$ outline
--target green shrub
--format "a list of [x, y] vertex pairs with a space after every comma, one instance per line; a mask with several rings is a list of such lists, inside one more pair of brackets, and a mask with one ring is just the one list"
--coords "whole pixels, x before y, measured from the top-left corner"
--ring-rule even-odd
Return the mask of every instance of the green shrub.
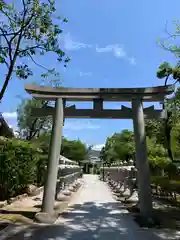
[[149, 163], [151, 174], [157, 176], [162, 175], [162, 173], [168, 176], [169, 179], [180, 180], [180, 174], [179, 174], [177, 166], [172, 161], [165, 157], [157, 156], [155, 157], [151, 156]]
[[171, 162], [167, 157], [159, 156], [150, 156], [149, 164], [155, 168], [163, 169], [167, 167]]
[[151, 183], [156, 186], [160, 187], [163, 191], [171, 193], [180, 193], [180, 181], [178, 180], [171, 180], [167, 177], [169, 176], [164, 176], [166, 177], [151, 177]]
[[170, 162], [164, 169], [165, 173], [167, 173], [167, 175], [168, 175], [170, 179], [175, 179], [176, 180], [180, 179], [179, 172], [178, 174], [178, 169], [176, 165], [174, 163]]
[[48, 155], [46, 154], [41, 154], [39, 157], [39, 161], [37, 163], [37, 185], [40, 186], [44, 185], [45, 184], [46, 172], [46, 168], [48, 160]]
[[23, 191], [27, 186], [29, 184], [34, 184], [37, 180], [37, 169], [40, 153], [31, 143], [24, 141], [16, 139], [0, 139], [0, 199], [7, 199], [23, 192]]

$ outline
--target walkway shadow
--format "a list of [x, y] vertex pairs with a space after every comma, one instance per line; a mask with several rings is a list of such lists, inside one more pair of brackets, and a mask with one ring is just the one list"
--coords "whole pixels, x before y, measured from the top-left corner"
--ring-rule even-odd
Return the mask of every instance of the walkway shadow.
[[[0, 237], [1, 240], [67, 240], [89, 240], [93, 239], [104, 240], [120, 240], [118, 239], [131, 240], [129, 239], [138, 240], [144, 239], [148, 240], [153, 239], [153, 240], [160, 239], [150, 231], [145, 231], [140, 229], [132, 220], [130, 216], [127, 212], [123, 206], [116, 202], [104, 203], [95, 204], [94, 202], [87, 202], [83, 204], [78, 204], [71, 206], [70, 212], [64, 212], [61, 219], [55, 224], [50, 226], [36, 226], [26, 227], [26, 229], [23, 229], [17, 233], [13, 233], [13, 231], [9, 231], [8, 236]], [[165, 238], [160, 238], [163, 239], [168, 239], [165, 235]]]

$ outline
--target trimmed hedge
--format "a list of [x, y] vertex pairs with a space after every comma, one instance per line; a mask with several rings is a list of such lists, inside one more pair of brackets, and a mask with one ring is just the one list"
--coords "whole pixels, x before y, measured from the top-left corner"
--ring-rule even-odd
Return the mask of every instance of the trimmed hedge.
[[48, 155], [46, 154], [40, 154], [39, 159], [39, 161], [37, 163], [37, 175], [36, 182], [38, 187], [43, 186], [45, 183], [46, 173], [46, 169], [48, 168], [46, 168], [48, 161]]
[[156, 194], [163, 195], [164, 195], [164, 194], [168, 196], [169, 195], [174, 198], [176, 198], [176, 194], [180, 194], [180, 180], [170, 180], [167, 176], [165, 177], [151, 177], [151, 179], [152, 187], [156, 188]]
[[166, 175], [167, 175], [169, 179], [176, 179], [178, 176], [180, 180], [180, 177], [179, 172], [177, 166], [170, 160], [166, 158], [155, 156], [157, 157], [151, 157], [151, 159], [149, 161], [150, 170], [152, 175], [157, 176], [161, 175], [162, 173], [162, 172]]
[[4, 200], [17, 195], [23, 193], [25, 188], [30, 184], [36, 184], [38, 181], [38, 168], [42, 154], [43, 153], [30, 143], [22, 140], [16, 139], [9, 139], [1, 138], [0, 141], [0, 200]]

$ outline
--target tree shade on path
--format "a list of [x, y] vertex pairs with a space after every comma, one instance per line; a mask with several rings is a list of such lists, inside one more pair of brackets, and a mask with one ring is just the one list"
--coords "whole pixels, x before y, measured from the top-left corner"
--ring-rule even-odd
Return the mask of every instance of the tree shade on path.
[[151, 232], [145, 232], [138, 227], [128, 212], [125, 208], [125, 206], [115, 200], [106, 183], [102, 182], [98, 179], [96, 175], [85, 175], [84, 180], [84, 185], [77, 196], [72, 203], [67, 211], [63, 214], [63, 218], [59, 218], [56, 223], [61, 224], [70, 229], [64, 234], [68, 237], [63, 239], [70, 239], [74, 240], [79, 239], [88, 239], [86, 240], [94, 239], [105, 240], [114, 239], [112, 240], [126, 239], [130, 240], [153, 239], [160, 239]]
[[23, 239], [28, 240], [77, 240], [90, 240], [94, 239], [101, 240], [132, 240], [141, 240], [176, 239], [173, 235], [170, 239], [164, 233], [162, 239], [150, 230], [144, 230], [137, 226], [130, 215], [122, 204], [116, 201], [105, 183], [100, 181], [96, 175], [84, 175], [84, 185], [75, 196], [66, 212], [55, 222], [57, 223], [47, 226], [36, 226], [24, 229], [20, 232], [12, 237], [4, 238], [10, 240], [19, 240]]

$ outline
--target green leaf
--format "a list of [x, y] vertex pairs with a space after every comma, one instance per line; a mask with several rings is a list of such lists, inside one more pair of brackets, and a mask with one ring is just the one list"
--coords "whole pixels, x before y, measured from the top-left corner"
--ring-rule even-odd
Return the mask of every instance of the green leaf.
[[0, 63], [5, 63], [5, 59], [2, 57], [0, 57]]

